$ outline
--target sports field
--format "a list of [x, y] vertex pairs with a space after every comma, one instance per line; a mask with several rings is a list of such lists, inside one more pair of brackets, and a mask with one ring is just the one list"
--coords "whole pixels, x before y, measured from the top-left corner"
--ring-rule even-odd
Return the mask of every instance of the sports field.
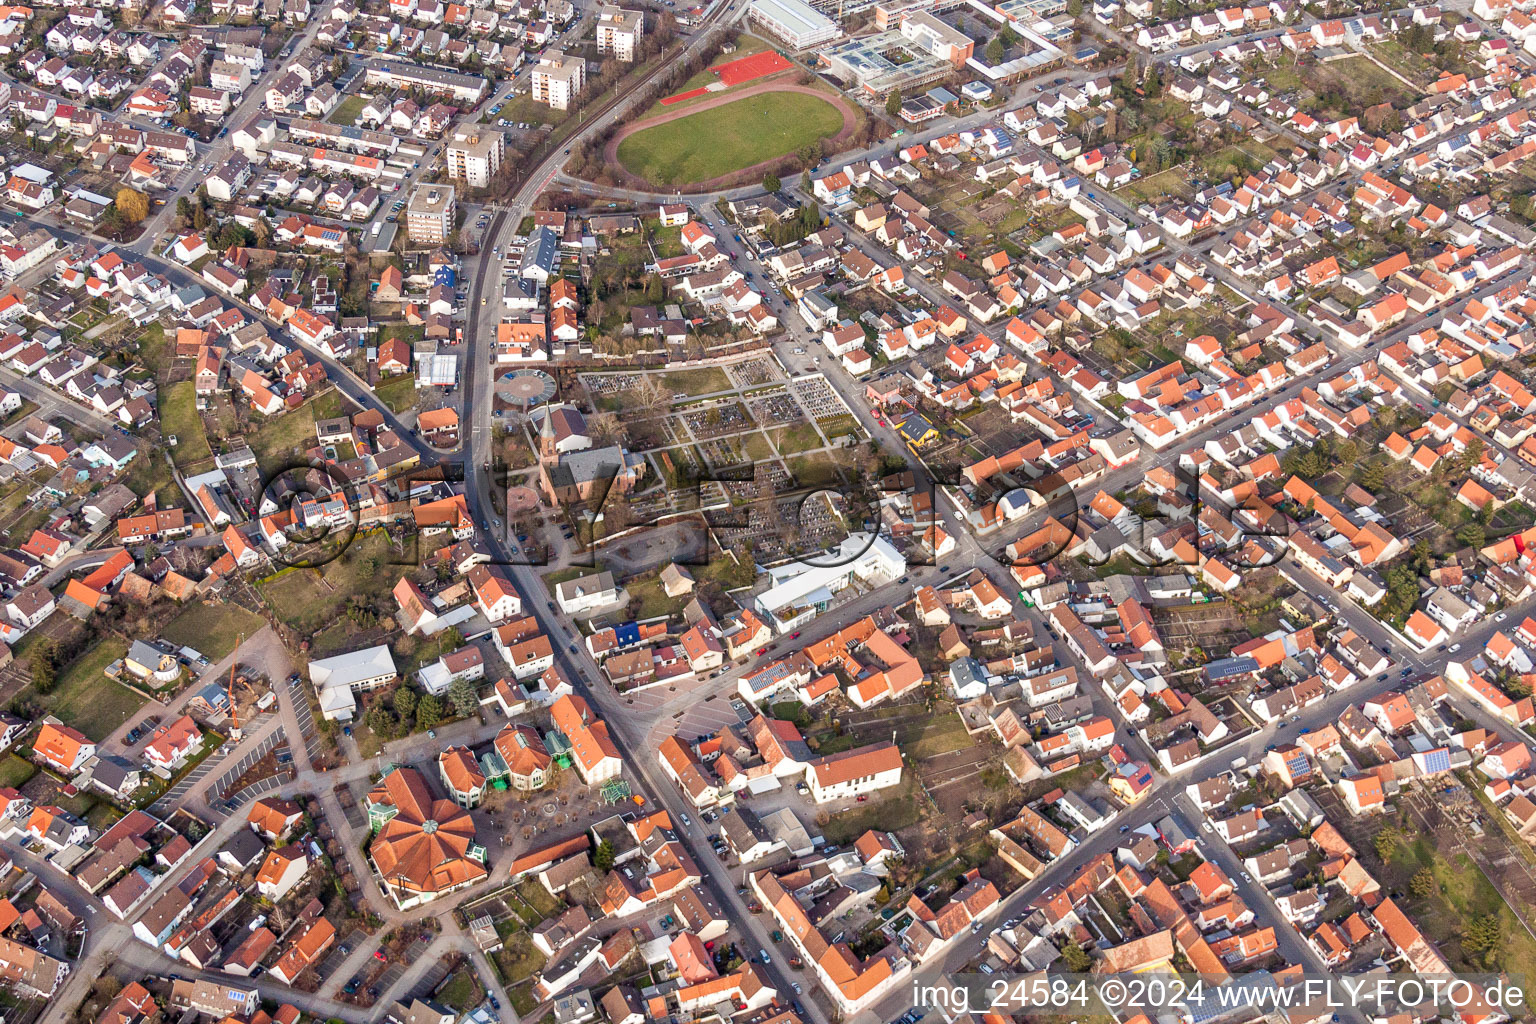
[[764, 92], [637, 131], [620, 142], [617, 153], [620, 163], [630, 172], [656, 184], [680, 184], [704, 181], [790, 153], [819, 138], [835, 135], [843, 126], [842, 112], [824, 99], [798, 92], [776, 91]]

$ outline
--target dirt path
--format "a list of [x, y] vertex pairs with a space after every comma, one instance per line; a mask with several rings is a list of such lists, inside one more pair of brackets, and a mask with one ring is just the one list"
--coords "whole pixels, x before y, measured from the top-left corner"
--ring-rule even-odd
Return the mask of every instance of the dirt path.
[[618, 149], [623, 140], [634, 133], [706, 110], [766, 92], [791, 92], [816, 97], [833, 105], [842, 116], [842, 128], [830, 140], [834, 153], [851, 137], [858, 125], [857, 112], [844, 98], [811, 87], [766, 79], [761, 82], [741, 89], [724, 91], [716, 96], [675, 111], [668, 111], [624, 127], [609, 140], [604, 149], [605, 164], [621, 173], [629, 187], [648, 189], [672, 187], [687, 191], [711, 191], [768, 169], [783, 159], [784, 154], [702, 182], [685, 183], [679, 186], [663, 186], [646, 180], [624, 169], [618, 159]]

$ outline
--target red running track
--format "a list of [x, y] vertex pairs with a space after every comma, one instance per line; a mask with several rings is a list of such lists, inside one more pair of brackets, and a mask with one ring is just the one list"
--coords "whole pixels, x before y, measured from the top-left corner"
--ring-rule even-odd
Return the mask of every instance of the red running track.
[[[793, 68], [793, 64], [774, 51], [769, 50], [711, 67], [709, 71], [719, 76], [721, 83], [728, 88], [775, 74]], [[662, 105], [670, 105], [703, 95], [710, 90], [701, 87], [664, 98], [660, 101]]]
[[722, 83], [728, 87], [744, 83], [792, 68], [792, 64], [775, 51], [768, 50], [716, 66], [710, 69], [720, 76]]
[[709, 90], [705, 87], [701, 87], [664, 98], [659, 102], [663, 105], [670, 105], [700, 96], [706, 94]]

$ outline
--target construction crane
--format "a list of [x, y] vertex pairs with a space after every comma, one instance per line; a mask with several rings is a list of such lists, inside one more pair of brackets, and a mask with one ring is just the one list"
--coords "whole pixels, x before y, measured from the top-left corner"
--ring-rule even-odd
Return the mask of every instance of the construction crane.
[[238, 662], [237, 654], [243, 639], [243, 633], [238, 635], [236, 645], [231, 655], [232, 661], [229, 679], [227, 683], [227, 699], [230, 707], [231, 723], [230, 739], [237, 741], [243, 737], [238, 720], [238, 708], [234, 691], [234, 687]]

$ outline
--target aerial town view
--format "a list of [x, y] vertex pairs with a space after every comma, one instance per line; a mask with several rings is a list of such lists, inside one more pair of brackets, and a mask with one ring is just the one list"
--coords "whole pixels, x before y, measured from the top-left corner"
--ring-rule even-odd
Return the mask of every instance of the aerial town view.
[[729, 0], [45, 0], [0, 14], [0, 1024], [1498, 1024], [1536, 1015], [1536, 713], [1536, 0]]

